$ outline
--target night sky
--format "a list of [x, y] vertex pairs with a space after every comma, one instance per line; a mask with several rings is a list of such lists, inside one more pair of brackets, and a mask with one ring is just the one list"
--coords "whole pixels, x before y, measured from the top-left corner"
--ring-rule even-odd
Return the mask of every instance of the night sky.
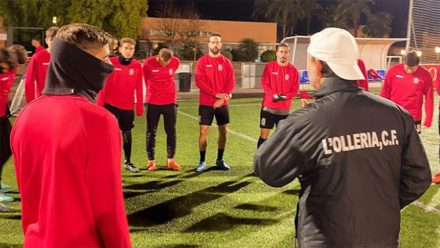
[[[256, 21], [251, 17], [254, 0], [174, 0], [177, 6], [188, 4], [192, 1], [199, 12], [202, 19], [223, 20], [252, 21]], [[373, 14], [382, 11], [389, 12], [393, 17], [393, 23], [391, 37], [396, 38], [406, 37], [407, 21], [409, 0], [375, 0], [375, 4], [371, 8]], [[149, 8], [148, 15], [154, 17], [157, 5], [160, 0], [149, 0], [150, 10]], [[306, 32], [305, 24], [299, 24], [296, 30], [296, 34], [300, 35], [304, 35]], [[312, 20], [312, 31], [318, 31], [323, 28], [319, 22]], [[336, 0], [317, 0], [321, 5], [326, 6], [336, 2]], [[259, 18], [258, 21], [272, 21]]]

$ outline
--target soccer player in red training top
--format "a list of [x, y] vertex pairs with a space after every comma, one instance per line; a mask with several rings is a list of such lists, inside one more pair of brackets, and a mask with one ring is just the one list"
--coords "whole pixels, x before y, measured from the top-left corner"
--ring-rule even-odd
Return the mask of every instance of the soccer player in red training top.
[[141, 64], [133, 58], [136, 42], [130, 38], [123, 38], [120, 40], [119, 57], [111, 57], [110, 60], [115, 68], [111, 75], [108, 78], [104, 87], [99, 94], [97, 101], [99, 105], [103, 106], [107, 109], [117, 118], [120, 130], [121, 130], [123, 139], [123, 147], [125, 158], [124, 167], [128, 170], [135, 173], [140, 172], [131, 161], [132, 139], [131, 129], [134, 127], [134, 115], [133, 111], [134, 101], [134, 95], [136, 95], [136, 114], [140, 117], [143, 113], [143, 103], [142, 68]]
[[276, 56], [277, 60], [266, 64], [261, 81], [261, 83], [264, 93], [260, 115], [260, 135], [257, 146], [259, 147], [268, 137], [271, 129], [281, 120], [287, 118], [291, 105], [291, 99], [297, 95], [299, 87], [299, 74], [297, 68], [288, 62], [289, 52], [290, 54], [289, 45], [282, 43], [277, 46]]
[[209, 53], [200, 58], [197, 63], [196, 72], [196, 86], [200, 89], [199, 100], [199, 119], [200, 131], [199, 138], [200, 160], [195, 170], [199, 172], [203, 171], [206, 166], [205, 157], [207, 145], [207, 140], [209, 127], [212, 123], [214, 116], [217, 122], [219, 134], [218, 139], [218, 154], [216, 162], [216, 168], [220, 170], [228, 170], [231, 168], [224, 162], [223, 157], [226, 141], [227, 125], [229, 121], [228, 100], [232, 97], [231, 93], [235, 85], [235, 78], [232, 63], [224, 56], [220, 52], [222, 45], [220, 34], [211, 34], [208, 41]]
[[151, 57], [145, 61], [143, 69], [147, 91], [146, 98], [146, 114], [147, 122], [146, 145], [148, 160], [147, 168], [150, 172], [156, 170], [155, 155], [155, 147], [157, 126], [161, 115], [164, 117], [164, 126], [167, 136], [167, 167], [177, 171], [180, 170], [180, 166], [175, 162], [174, 158], [176, 147], [176, 117], [177, 113], [176, 104], [176, 94], [174, 78], [175, 73], [179, 66], [180, 62], [178, 58], [174, 57], [172, 51], [167, 48], [162, 48], [157, 56]]
[[22, 225], [24, 236], [24, 247], [131, 247], [122, 189], [120, 164], [121, 154], [120, 148], [121, 142], [116, 120], [107, 110], [93, 103], [95, 97], [114, 67], [108, 63], [109, 49], [109, 35], [95, 26], [77, 23], [61, 27], [54, 40], [45, 88], [42, 96], [25, 106], [17, 118], [11, 134], [11, 142], [18, 185], [22, 202]]
[[[438, 95], [440, 95], [440, 64], [437, 68], [436, 75], [436, 79], [435, 81], [436, 87], [435, 87], [437, 91]], [[440, 173], [438, 173], [432, 178], [432, 182], [436, 184], [440, 184]], [[438, 129], [439, 131], [439, 136], [440, 134], [440, 117], [439, 115], [438, 121], [439, 125]], [[439, 148], [439, 157], [440, 155], [440, 146]]]
[[43, 49], [39, 52], [33, 55], [28, 65], [25, 80], [25, 91], [26, 103], [30, 102], [41, 95], [41, 93], [44, 88], [46, 77], [48, 67], [50, 59], [50, 53], [51, 45], [52, 41], [56, 34], [59, 28], [57, 27], [50, 27], [46, 32], [46, 36], [45, 40], [48, 46], [48, 49]]
[[[2, 181], [1, 179], [3, 167], [8, 160], [12, 153], [10, 146], [10, 140], [11, 124], [8, 118], [9, 111], [7, 103], [8, 103], [8, 96], [15, 77], [16, 71], [18, 64], [24, 64], [27, 59], [26, 49], [20, 45], [14, 45], [7, 49], [0, 47], [0, 182]], [[0, 202], [11, 202], [15, 199], [4, 194], [10, 190], [10, 186], [1, 183], [0, 190]]]
[[394, 102], [403, 107], [412, 115], [418, 132], [421, 133], [422, 106], [425, 101], [425, 110], [426, 116], [423, 125], [427, 127], [430, 127], [432, 123], [433, 113], [433, 93], [432, 78], [429, 72], [423, 67], [419, 65], [420, 59], [416, 52], [417, 51], [410, 51], [404, 58], [404, 63], [395, 65], [388, 70], [380, 95]]
[[34, 54], [32, 55], [34, 55], [44, 50], [45, 50], [43, 44], [42, 46], [41, 41], [39, 37], [34, 37], [31, 41], [32, 46], [35, 47]]
[[366, 68], [365, 64], [362, 59], [358, 59], [357, 62], [358, 66], [360, 69], [364, 77], [364, 79], [358, 80], [357, 81], [358, 86], [362, 88], [366, 91], [369, 91], [368, 78], [366, 70]]

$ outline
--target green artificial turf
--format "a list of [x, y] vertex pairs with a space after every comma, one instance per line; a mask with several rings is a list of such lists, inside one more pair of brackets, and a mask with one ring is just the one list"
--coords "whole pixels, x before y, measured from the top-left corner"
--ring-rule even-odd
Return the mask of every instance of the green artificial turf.
[[[229, 171], [208, 170], [202, 173], [197, 173], [193, 170], [199, 159], [198, 145], [197, 100], [179, 102], [177, 125], [177, 146], [176, 161], [182, 165], [182, 171], [176, 172], [165, 169], [166, 153], [166, 140], [162, 119], [159, 124], [156, 148], [156, 159], [160, 170], [153, 172], [146, 171], [145, 132], [145, 117], [136, 118], [133, 133], [133, 150], [132, 161], [143, 170], [138, 175], [123, 170], [123, 179], [124, 194], [133, 247], [167, 247], [171, 248], [220, 247], [293, 247], [294, 231], [293, 219], [298, 198], [299, 185], [296, 181], [282, 188], [273, 188], [266, 185], [260, 180], [252, 175], [252, 160], [259, 134], [259, 116], [261, 99], [251, 98], [247, 99], [233, 99], [230, 106], [231, 121], [225, 156], [225, 161], [233, 168]], [[401, 247], [405, 248], [440, 247], [440, 215], [414, 206], [409, 206], [402, 211]], [[16, 210], [9, 213], [0, 213], [0, 247], [21, 247], [23, 240], [21, 229], [19, 195], [16, 188], [12, 159], [4, 167], [3, 182], [10, 185], [15, 189], [10, 195], [18, 200], [7, 204]], [[422, 135], [430, 159], [433, 172], [439, 171], [438, 150], [438, 130], [436, 116], [432, 129], [424, 129]], [[439, 186], [432, 186], [418, 202], [440, 210], [440, 199]], [[217, 131], [214, 125], [210, 130], [207, 153], [207, 162], [210, 167], [215, 163], [217, 148]], [[299, 101], [293, 101], [293, 109], [299, 108]]]

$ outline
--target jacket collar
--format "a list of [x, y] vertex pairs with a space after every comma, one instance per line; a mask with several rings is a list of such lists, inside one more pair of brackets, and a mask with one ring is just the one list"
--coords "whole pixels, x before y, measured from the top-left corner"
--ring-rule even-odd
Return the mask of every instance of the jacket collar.
[[359, 91], [361, 90], [358, 86], [355, 81], [345, 80], [338, 77], [328, 77], [330, 78], [325, 78], [324, 81], [321, 86], [317, 91], [315, 95], [316, 98], [320, 98], [327, 95], [340, 91]]

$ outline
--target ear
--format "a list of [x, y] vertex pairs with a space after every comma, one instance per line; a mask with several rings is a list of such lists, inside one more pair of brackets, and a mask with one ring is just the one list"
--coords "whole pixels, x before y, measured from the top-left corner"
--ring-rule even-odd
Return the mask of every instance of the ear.
[[321, 61], [317, 59], [315, 61], [316, 68], [318, 73], [322, 74], [323, 65]]

